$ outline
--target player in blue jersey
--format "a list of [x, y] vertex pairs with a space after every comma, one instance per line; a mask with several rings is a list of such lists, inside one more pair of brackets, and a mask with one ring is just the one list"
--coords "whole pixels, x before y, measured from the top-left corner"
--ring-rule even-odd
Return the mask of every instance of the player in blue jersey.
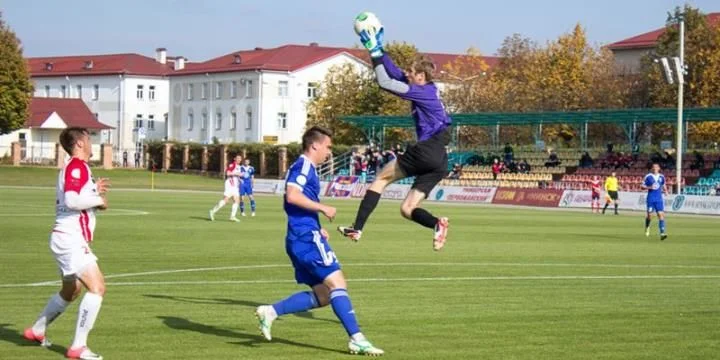
[[245, 216], [244, 197], [246, 197], [249, 199], [251, 207], [251, 216], [255, 216], [256, 205], [253, 194], [254, 178], [255, 171], [254, 167], [250, 165], [250, 159], [246, 158], [243, 165], [241, 167], [241, 176], [242, 178], [240, 184], [240, 206], [241, 216]]
[[416, 177], [412, 187], [401, 205], [402, 216], [423, 226], [434, 230], [433, 245], [434, 250], [439, 250], [445, 245], [449, 223], [446, 217], [436, 217], [426, 210], [419, 207], [422, 201], [427, 198], [431, 191], [448, 173], [448, 160], [446, 148], [451, 138], [448, 128], [452, 122], [439, 96], [439, 90], [433, 82], [434, 63], [426, 56], [417, 56], [407, 73], [400, 70], [383, 50], [382, 41], [384, 30], [380, 29], [377, 34], [370, 34], [366, 31], [361, 32], [361, 40], [370, 53], [378, 84], [383, 89], [401, 98], [411, 102], [411, 113], [415, 122], [417, 143], [409, 147], [405, 153], [389, 163], [379, 173], [367, 191], [359, 207], [355, 221], [351, 227], [338, 227], [341, 234], [355, 241], [360, 239], [365, 223], [375, 208], [385, 188], [390, 184], [407, 177]]
[[295, 278], [298, 283], [310, 286], [312, 290], [297, 293], [272, 305], [259, 306], [256, 311], [261, 333], [267, 340], [271, 340], [271, 327], [274, 320], [280, 316], [309, 310], [330, 305], [350, 337], [348, 347], [351, 354], [382, 355], [384, 351], [373, 346], [360, 331], [347, 290], [346, 281], [337, 259], [328, 242], [328, 232], [320, 226], [318, 212], [333, 221], [337, 209], [319, 202], [320, 180], [315, 167], [326, 160], [331, 152], [331, 134], [328, 130], [315, 126], [306, 131], [302, 138], [303, 154], [288, 170], [286, 178], [286, 193], [284, 197], [284, 209], [288, 218], [287, 234], [285, 244], [286, 251], [295, 269]]
[[650, 236], [650, 226], [652, 213], [656, 211], [659, 221], [660, 240], [665, 240], [667, 236], [665, 224], [664, 205], [663, 194], [668, 194], [664, 175], [660, 173], [660, 165], [657, 163], [653, 163], [651, 172], [645, 176], [642, 186], [642, 188], [647, 190], [647, 200], [646, 198], [647, 212], [645, 222], [645, 232], [646, 236]]

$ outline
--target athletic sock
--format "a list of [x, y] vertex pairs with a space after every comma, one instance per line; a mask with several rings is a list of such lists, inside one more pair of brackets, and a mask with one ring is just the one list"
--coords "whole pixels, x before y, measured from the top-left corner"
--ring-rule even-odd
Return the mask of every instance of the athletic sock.
[[48, 326], [58, 317], [64, 312], [69, 304], [70, 303], [66, 301], [56, 292], [49, 300], [45, 307], [32, 327], [33, 333], [40, 335], [45, 334]]
[[237, 212], [238, 208], [239, 205], [237, 203], [233, 203], [232, 205], [231, 212], [231, 216], [232, 218], [236, 217]]
[[666, 232], [665, 221], [666, 220], [663, 219], [659, 220], [659, 227], [660, 233], [664, 233]]
[[220, 200], [216, 206], [212, 209], [213, 214], [214, 213], [218, 211], [223, 207], [225, 206], [225, 202], [224, 200]]
[[84, 296], [78, 310], [78, 318], [77, 320], [75, 337], [72, 344], [71, 348], [75, 349], [76, 348], [87, 346], [87, 338], [96, 320], [100, 310], [103, 299], [100, 295], [88, 292]]
[[355, 222], [354, 221], [353, 228], [356, 230], [362, 230], [367, 220], [376, 207], [382, 194], [373, 191], [368, 189], [359, 207]]
[[245, 206], [244, 205], [244, 201], [240, 201], [240, 209], [241, 213], [244, 213]]
[[352, 337], [360, 332], [353, 307], [346, 289], [337, 288], [331, 291], [330, 294], [330, 302], [334, 312], [347, 332], [348, 336]]
[[300, 312], [308, 311], [308, 310], [319, 307], [319, 304], [316, 297], [312, 291], [305, 291], [296, 293], [272, 305], [278, 317], [279, 316]]
[[646, 218], [645, 221], [645, 227], [647, 228], [649, 227], [651, 223], [651, 219], [650, 218]]
[[411, 219], [415, 222], [425, 227], [430, 228], [434, 228], [439, 220], [425, 209], [419, 208], [415, 208], [411, 214]]
[[254, 212], [255, 212], [256, 208], [256, 203], [254, 199], [251, 199], [250, 203], [251, 205], [251, 211]]

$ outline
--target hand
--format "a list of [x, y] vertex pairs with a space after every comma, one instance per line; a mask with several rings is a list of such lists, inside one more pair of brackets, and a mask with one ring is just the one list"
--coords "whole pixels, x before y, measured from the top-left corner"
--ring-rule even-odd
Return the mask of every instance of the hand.
[[322, 228], [320, 232], [323, 238], [324, 237], [328, 242], [330, 238], [330, 236], [327, 230], [323, 228]]
[[363, 45], [370, 53], [371, 58], [378, 58], [382, 56], [384, 52], [383, 46], [384, 26], [375, 33], [369, 32], [367, 30], [363, 30], [360, 34], [360, 38]]
[[108, 207], [108, 201], [106, 197], [105, 196], [101, 196], [101, 197], [103, 200], [103, 205], [98, 206], [97, 209], [102, 210], [106, 210]]
[[334, 207], [323, 205], [323, 206], [320, 210], [331, 222], [333, 221], [336, 215], [336, 211], [337, 211]]
[[110, 180], [107, 178], [101, 178], [96, 181], [96, 186], [98, 193], [102, 195], [108, 192], [111, 186]]

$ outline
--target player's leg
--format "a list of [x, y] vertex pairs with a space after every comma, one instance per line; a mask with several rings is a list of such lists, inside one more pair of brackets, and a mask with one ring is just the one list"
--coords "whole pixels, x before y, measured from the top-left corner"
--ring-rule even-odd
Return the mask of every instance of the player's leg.
[[233, 206], [232, 204], [231, 211], [230, 220], [233, 221], [239, 221], [236, 216], [240, 201], [240, 196], [238, 195], [234, 195], [232, 196], [233, 202]]
[[251, 186], [249, 189], [248, 199], [249, 197], [251, 208], [251, 216], [255, 216], [256, 208], [256, 204]]
[[614, 201], [614, 214], [617, 215], [618, 215], [619, 200], [616, 195]]
[[244, 199], [246, 194], [244, 184], [242, 187], [241, 185], [240, 196], [240, 208], [241, 216], [246, 216], [245, 213], [245, 204]]
[[665, 214], [664, 209], [661, 209], [657, 211], [657, 215], [659, 220], [659, 224], [660, 236], [661, 240], [665, 240], [667, 237], [665, 222]]
[[329, 300], [334, 312], [340, 321], [347, 333], [350, 339], [348, 346], [349, 350], [352, 354], [369, 355], [382, 355], [384, 351], [373, 346], [365, 337], [360, 330], [352, 304], [347, 289], [347, 284], [343, 273], [339, 269], [329, 275], [324, 279], [323, 283], [329, 290]]
[[606, 199], [605, 204], [602, 210], [602, 214], [605, 214], [606, 211], [610, 204], [611, 204], [612, 200], [608, 192], [606, 195], [605, 201]]
[[225, 206], [230, 196], [231, 195], [227, 195], [227, 191], [225, 196], [210, 210], [209, 214], [210, 220], [214, 220], [214, 216], [221, 208]]
[[407, 176], [400, 166], [400, 161], [394, 160], [386, 165], [377, 175], [375, 179], [368, 189], [360, 204], [355, 221], [351, 227], [338, 227], [338, 230], [345, 236], [357, 241], [361, 238], [362, 231], [367, 220], [376, 207], [385, 188], [390, 184]]
[[60, 291], [51, 297], [43, 310], [38, 317], [34, 324], [29, 328], [25, 329], [24, 336], [29, 341], [37, 342], [46, 347], [52, 345], [46, 337], [47, 327], [62, 314], [66, 309], [68, 305], [78, 297], [81, 291], [82, 287], [80, 282], [74, 278], [68, 278], [62, 280], [62, 286]]
[[83, 267], [78, 273], [78, 278], [87, 290], [79, 306], [77, 319], [75, 336], [72, 344], [68, 350], [66, 356], [73, 359], [102, 359], [102, 357], [90, 351], [87, 345], [87, 339], [89, 334], [92, 329], [100, 311], [105, 291], [105, 283], [103, 274], [94, 260]]
[[653, 208], [651, 204], [648, 204], [646, 211], [645, 226], [645, 233], [646, 237], [650, 237], [650, 227], [652, 216]]

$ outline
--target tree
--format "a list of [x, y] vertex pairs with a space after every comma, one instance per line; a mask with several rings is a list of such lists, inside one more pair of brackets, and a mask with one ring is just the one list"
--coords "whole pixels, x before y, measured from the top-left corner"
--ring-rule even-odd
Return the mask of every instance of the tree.
[[[359, 69], [353, 64], [348, 63], [330, 69], [321, 85], [320, 95], [308, 104], [308, 126], [319, 125], [329, 128], [335, 132], [334, 141], [339, 144], [349, 145], [373, 141], [378, 139], [365, 139], [364, 135], [361, 130], [341, 120], [340, 117], [351, 115], [410, 115], [410, 103], [379, 88], [370, 67]], [[392, 42], [386, 46], [386, 51], [400, 68], [406, 69], [410, 66], [417, 53], [417, 49], [412, 44]], [[385, 136], [386, 143], [409, 141], [413, 137], [412, 133], [406, 129], [387, 129]]]
[[[674, 107], [677, 103], [677, 86], [668, 85], [665, 81], [660, 67], [652, 61], [656, 58], [679, 56], [679, 22], [681, 18], [685, 20], [685, 63], [688, 68], [685, 78], [684, 104], [688, 107], [707, 107], [720, 106], [720, 24], [710, 24], [703, 13], [689, 5], [682, 7], [676, 7], [673, 12], [668, 14], [665, 31], [658, 40], [658, 45], [656, 49], [643, 58], [641, 70], [647, 105], [653, 107]], [[701, 142], [718, 141], [720, 137], [720, 122], [707, 122], [705, 123], [691, 123], [688, 127], [688, 137], [691, 142]], [[673, 130], [671, 124], [654, 125], [652, 135], [667, 138], [672, 137]]]
[[2, 13], [0, 13], [0, 135], [8, 133], [21, 128], [29, 116], [29, 104], [33, 91], [33, 87], [29, 75], [27, 65], [23, 57], [21, 45], [19, 40], [15, 34], [6, 24], [2, 19]]

